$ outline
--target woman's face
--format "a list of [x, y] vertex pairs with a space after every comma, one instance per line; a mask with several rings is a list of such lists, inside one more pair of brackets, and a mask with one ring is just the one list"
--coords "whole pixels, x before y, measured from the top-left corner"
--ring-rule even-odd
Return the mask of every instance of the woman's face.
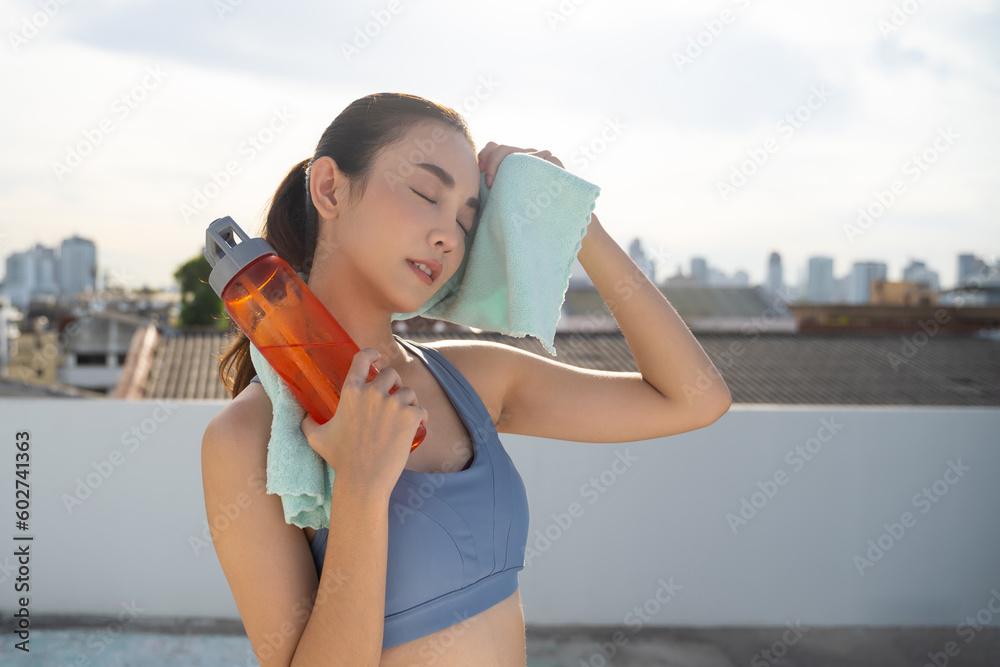
[[[462, 262], [478, 205], [480, 174], [476, 155], [462, 134], [439, 122], [423, 122], [412, 127], [405, 138], [382, 152], [376, 159], [365, 193], [360, 201], [342, 207], [333, 223], [338, 244], [344, 251], [338, 259], [348, 265], [341, 265], [374, 289], [372, 296], [382, 295], [388, 312], [414, 312], [429, 300], [454, 274]], [[433, 272], [433, 280], [411, 264], [410, 259], [429, 264]]]

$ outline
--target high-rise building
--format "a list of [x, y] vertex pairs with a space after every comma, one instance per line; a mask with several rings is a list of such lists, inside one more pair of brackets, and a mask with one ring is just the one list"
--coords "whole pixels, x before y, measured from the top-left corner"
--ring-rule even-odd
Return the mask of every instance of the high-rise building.
[[921, 261], [911, 260], [910, 264], [903, 269], [903, 280], [913, 282], [926, 283], [932, 291], [936, 292], [940, 291], [939, 277], [937, 273], [927, 268], [926, 264]]
[[639, 238], [634, 238], [629, 247], [629, 256], [648, 279], [656, 285], [656, 280], [655, 276], [656, 270], [656, 264], [653, 258], [647, 255]]
[[977, 276], [981, 278], [989, 273], [989, 265], [982, 259], [972, 254], [962, 254], [958, 256], [958, 269], [957, 288], [966, 285], [972, 278]]
[[56, 297], [59, 292], [57, 277], [57, 260], [55, 250], [38, 244], [26, 251], [9, 255], [6, 260], [6, 272], [4, 282], [4, 293], [8, 295], [12, 304], [22, 310], [26, 309], [33, 298], [44, 296]]
[[773, 294], [781, 294], [785, 292], [781, 256], [776, 252], [772, 252], [769, 258], [767, 276], [765, 286], [768, 291]]
[[808, 272], [806, 294], [808, 302], [821, 304], [835, 302], [836, 288], [833, 272], [833, 258], [822, 256], [816, 256], [808, 259]]
[[887, 265], [883, 262], [854, 262], [850, 276], [848, 302], [854, 304], [867, 304], [870, 300], [870, 285], [873, 280], [887, 280]]
[[62, 294], [70, 296], [86, 291], [96, 291], [97, 268], [96, 245], [91, 241], [75, 235], [65, 240], [61, 243], [58, 265], [58, 281]]
[[707, 261], [702, 257], [693, 257], [691, 260], [691, 278], [697, 282], [697, 284], [708, 286], [709, 284], [709, 271]]
[[72, 296], [83, 291], [96, 289], [97, 264], [96, 259], [96, 246], [92, 241], [76, 236], [63, 240], [58, 253], [54, 249], [38, 244], [29, 250], [10, 254], [6, 259], [6, 270], [2, 291], [10, 297], [11, 304], [22, 310], [27, 309], [33, 299], [46, 298], [56, 299], [61, 296]]

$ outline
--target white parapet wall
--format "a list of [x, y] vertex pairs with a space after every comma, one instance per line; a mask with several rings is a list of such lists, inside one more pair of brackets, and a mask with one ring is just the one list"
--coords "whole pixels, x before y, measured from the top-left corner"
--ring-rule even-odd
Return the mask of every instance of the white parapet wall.
[[[611, 444], [578, 443], [503, 434], [501, 439], [523, 478], [531, 503], [528, 548], [520, 582], [526, 622], [537, 625], [709, 626], [782, 625], [958, 625], [971, 616], [986, 626], [1000, 624], [1000, 481], [1000, 408], [736, 405], [715, 424], [695, 432], [648, 441]], [[15, 536], [31, 536], [28, 581], [31, 614], [116, 614], [130, 604], [149, 617], [239, 617], [206, 526], [199, 448], [206, 424], [225, 403], [59, 399], [3, 399], [0, 404], [5, 443], [0, 454], [0, 517], [5, 528], [0, 538], [0, 610], [7, 619], [23, 593], [14, 593], [19, 573]], [[16, 528], [15, 473], [18, 434], [28, 433], [30, 505], [27, 531]]]

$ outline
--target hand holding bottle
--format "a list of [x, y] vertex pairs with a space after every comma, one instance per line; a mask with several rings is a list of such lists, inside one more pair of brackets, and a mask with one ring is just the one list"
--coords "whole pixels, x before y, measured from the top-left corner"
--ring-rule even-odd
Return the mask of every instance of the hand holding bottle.
[[418, 405], [414, 389], [402, 385], [398, 372], [388, 365], [370, 382], [366, 382], [371, 364], [380, 357], [374, 348], [364, 348], [355, 354], [345, 379], [338, 407], [332, 418], [324, 424], [318, 424], [307, 412], [301, 426], [308, 443], [335, 471], [334, 484], [345, 483], [365, 492], [375, 492], [388, 497], [408, 459], [414, 431], [429, 418], [427, 411]]

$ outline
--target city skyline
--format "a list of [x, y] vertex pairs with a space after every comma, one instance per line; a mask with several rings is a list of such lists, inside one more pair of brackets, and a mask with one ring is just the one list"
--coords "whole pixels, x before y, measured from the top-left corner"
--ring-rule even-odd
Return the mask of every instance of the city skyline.
[[[738, 268], [730, 272], [710, 261], [704, 254], [689, 257], [687, 269], [678, 262], [671, 273], [669, 261], [657, 256], [643, 239], [635, 237], [625, 246], [628, 254], [644, 273], [658, 285], [668, 285], [672, 279], [692, 280], [707, 286], [763, 286], [774, 292], [788, 289], [797, 297], [819, 302], [839, 299], [847, 289], [843, 284], [853, 279], [859, 268], [876, 267], [877, 277], [893, 281], [909, 280], [927, 282], [932, 291], [957, 288], [961, 283], [949, 285], [940, 282], [940, 271], [918, 259], [913, 259], [895, 275], [886, 262], [873, 258], [856, 261], [839, 270], [834, 258], [823, 255], [809, 255], [806, 266], [788, 267], [777, 250], [768, 255], [769, 266], [765, 280], [753, 281], [746, 269]], [[3, 256], [5, 270], [0, 285], [0, 291], [15, 295], [15, 302], [26, 303], [30, 291], [70, 293], [88, 284], [91, 290], [107, 288], [109, 274], [115, 284], [134, 282], [131, 277], [99, 262], [99, 248], [92, 240], [74, 234], [52, 248], [38, 241], [29, 248]], [[972, 253], [964, 253], [956, 257], [957, 273], [968, 277], [984, 269], [997, 273], [997, 258], [984, 258]], [[589, 282], [581, 264], [576, 260], [572, 268], [571, 283]], [[178, 286], [172, 282], [159, 284], [123, 285], [131, 290], [147, 287], [172, 291]], [[861, 302], [868, 297], [856, 295], [845, 299]], [[33, 262], [24, 263], [23, 258], [33, 256]], [[794, 269], [794, 277], [789, 276], [788, 268]], [[816, 283], [831, 283], [817, 288]]]

